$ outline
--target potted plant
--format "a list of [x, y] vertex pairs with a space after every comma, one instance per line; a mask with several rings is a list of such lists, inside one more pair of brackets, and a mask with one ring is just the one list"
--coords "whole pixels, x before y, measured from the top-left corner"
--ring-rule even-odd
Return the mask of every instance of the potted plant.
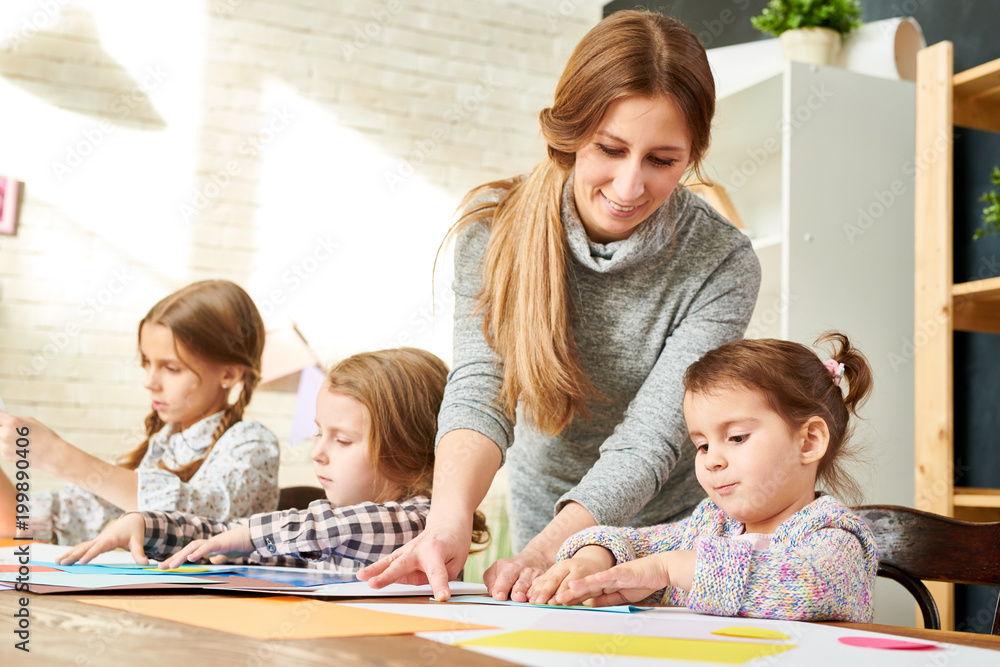
[[[1000, 192], [993, 190], [982, 195], [979, 201], [986, 203], [987, 205], [982, 212], [982, 224], [974, 233], [973, 240], [977, 240], [985, 236], [991, 236], [1000, 233]], [[991, 182], [996, 186], [1000, 187], [1000, 167], [994, 166], [991, 176]]]
[[771, 0], [760, 15], [751, 18], [752, 26], [763, 32], [780, 38], [783, 53], [788, 59], [817, 64], [831, 64], [839, 51], [842, 38], [861, 25], [860, 17], [862, 12], [857, 0]]

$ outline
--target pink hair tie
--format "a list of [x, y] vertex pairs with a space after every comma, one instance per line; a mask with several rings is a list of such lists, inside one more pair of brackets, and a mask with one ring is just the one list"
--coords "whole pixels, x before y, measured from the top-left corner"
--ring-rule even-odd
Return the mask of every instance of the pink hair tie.
[[839, 363], [832, 359], [831, 359], [823, 363], [825, 367], [832, 376], [834, 385], [839, 387], [839, 385], [844, 374], [845, 367], [843, 363]]

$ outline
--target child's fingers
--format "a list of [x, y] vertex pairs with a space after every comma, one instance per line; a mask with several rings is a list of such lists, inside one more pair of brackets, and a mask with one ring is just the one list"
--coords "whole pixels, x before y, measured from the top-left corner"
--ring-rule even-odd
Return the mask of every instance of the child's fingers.
[[[563, 602], [567, 597], [562, 596], [558, 596], [558, 600], [561, 604], [577, 604], [578, 601], [593, 598], [617, 590], [616, 582], [600, 580], [597, 578], [601, 575], [605, 575], [611, 570], [592, 575], [579, 579], [568, 582], [568, 589], [568, 599], [573, 599], [572, 603]], [[606, 580], [606, 576], [602, 578]]]
[[206, 542], [203, 540], [195, 540], [187, 545], [177, 553], [161, 563], [159, 567], [162, 569], [172, 569], [188, 562], [188, 556]]
[[565, 568], [551, 568], [547, 572], [536, 578], [532, 583], [527, 592], [529, 602], [533, 604], [544, 604], [548, 602], [563, 584], [565, 580]]
[[71, 550], [55, 560], [56, 564], [63, 565], [71, 565], [77, 562], [82, 554], [88, 550], [93, 541], [91, 540], [74, 546]]
[[144, 552], [144, 535], [142, 533], [131, 535], [129, 541], [129, 549], [133, 558], [137, 564], [148, 565], [149, 561]]
[[78, 560], [78, 564], [87, 564], [94, 558], [99, 555], [115, 548], [113, 545], [107, 545], [96, 539], [88, 543], [89, 547], [83, 555]]

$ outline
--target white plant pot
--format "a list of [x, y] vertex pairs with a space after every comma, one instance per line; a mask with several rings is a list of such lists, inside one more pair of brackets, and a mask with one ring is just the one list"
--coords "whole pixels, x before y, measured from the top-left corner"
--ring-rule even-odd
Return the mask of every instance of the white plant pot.
[[790, 30], [782, 33], [779, 37], [783, 55], [786, 59], [820, 65], [830, 65], [835, 61], [841, 46], [841, 38], [839, 33], [834, 30], [827, 28], [812, 27]]

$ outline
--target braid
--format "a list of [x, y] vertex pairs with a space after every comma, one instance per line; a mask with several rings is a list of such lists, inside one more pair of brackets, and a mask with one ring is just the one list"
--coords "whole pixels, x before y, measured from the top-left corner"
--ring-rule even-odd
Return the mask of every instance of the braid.
[[130, 470], [135, 470], [141, 462], [145, 455], [148, 449], [150, 438], [161, 430], [165, 425], [156, 412], [152, 411], [145, 419], [146, 439], [132, 451], [122, 456], [117, 465]]
[[[227, 430], [242, 420], [244, 411], [250, 401], [254, 387], [257, 383], [257, 378], [251, 381], [248, 377], [243, 385], [239, 398], [234, 404], [227, 406], [221, 419], [212, 436], [212, 444], [206, 449], [203, 457], [186, 465], [175, 471], [170, 470], [184, 482], [189, 481], [207, 458], [218, 441]], [[160, 466], [168, 470], [164, 465], [160, 461]]]

